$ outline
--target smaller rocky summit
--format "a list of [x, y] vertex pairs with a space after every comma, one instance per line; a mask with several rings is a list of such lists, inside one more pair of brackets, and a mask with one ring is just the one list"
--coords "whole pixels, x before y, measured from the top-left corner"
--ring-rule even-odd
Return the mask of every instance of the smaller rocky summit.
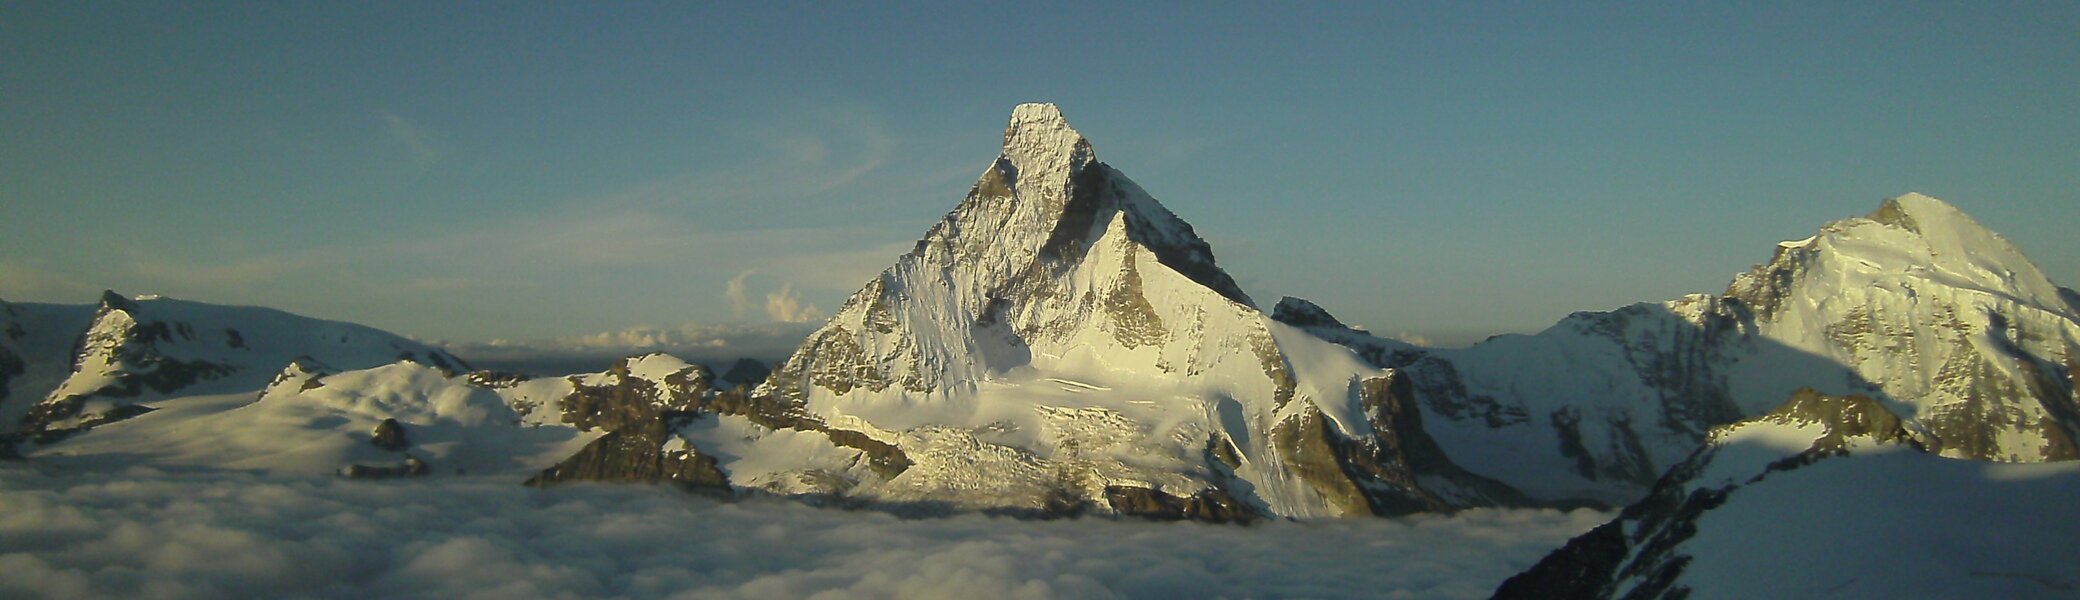
[[1271, 319], [1298, 327], [1320, 327], [1338, 330], [1353, 329], [1336, 318], [1325, 309], [1306, 299], [1287, 296], [1281, 298], [1274, 308]]
[[727, 383], [729, 387], [744, 386], [754, 386], [764, 381], [771, 374], [771, 369], [763, 363], [753, 358], [742, 358], [737, 361], [722, 375], [721, 380]]
[[691, 491], [730, 495], [729, 478], [718, 468], [716, 458], [702, 453], [691, 444], [672, 433], [695, 417], [689, 413], [675, 413], [617, 429], [594, 441], [561, 463], [543, 471], [525, 483], [530, 486], [545, 487], [577, 482], [670, 483]]
[[706, 366], [687, 363], [662, 352], [623, 358], [602, 374], [587, 376], [572, 376], [573, 392], [561, 401], [562, 421], [583, 430], [618, 430], [630, 425], [658, 420], [664, 413], [694, 411], [713, 386], [713, 375]]

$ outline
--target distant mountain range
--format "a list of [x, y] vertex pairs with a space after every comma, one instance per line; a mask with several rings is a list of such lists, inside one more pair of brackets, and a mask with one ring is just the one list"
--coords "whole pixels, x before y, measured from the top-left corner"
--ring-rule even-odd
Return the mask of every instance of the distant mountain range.
[[[2080, 294], [2053, 284], [2014, 247], [1952, 206], [1918, 193], [1885, 200], [1871, 215], [1828, 223], [1812, 238], [1780, 244], [1767, 262], [1734, 277], [1724, 293], [1573, 315], [1539, 334], [1500, 336], [1466, 349], [1429, 349], [1352, 329], [1312, 302], [1285, 297], [1267, 314], [1233, 282], [1195, 230], [1095, 153], [1052, 104], [1024, 104], [1013, 110], [1001, 152], [957, 206], [778, 365], [736, 364], [722, 375], [662, 353], [626, 358], [598, 373], [536, 378], [477, 370], [444, 351], [373, 329], [261, 309], [106, 295], [97, 306], [0, 303], [0, 408], [10, 452], [62, 464], [142, 463], [400, 478], [448, 472], [507, 473], [534, 486], [583, 481], [667, 482], [712, 495], [772, 494], [929, 513], [966, 510], [1042, 516], [1096, 513], [1215, 521], [1404, 514], [1482, 506], [1637, 505], [1506, 586], [1502, 597], [1677, 597], [1716, 585], [1686, 574], [1696, 522], [1801, 468], [1938, 470], [1937, 457], [2028, 464], [2080, 458]], [[1820, 462], [1822, 458], [1896, 447], [1920, 458]], [[2069, 490], [2080, 471], [2052, 468], [2044, 476]]]

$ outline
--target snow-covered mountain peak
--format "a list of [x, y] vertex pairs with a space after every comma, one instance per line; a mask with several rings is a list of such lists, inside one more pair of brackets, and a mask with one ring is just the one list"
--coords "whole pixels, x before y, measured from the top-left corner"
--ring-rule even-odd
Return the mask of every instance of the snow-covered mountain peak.
[[1026, 103], [1014, 108], [1004, 135], [1003, 157], [1020, 172], [1031, 171], [1059, 171], [1065, 174], [1077, 170], [1095, 160], [1091, 147], [1082, 135], [1072, 128], [1056, 106], [1048, 103]]
[[2064, 293], [2013, 245], [1949, 203], [1921, 194], [1909, 194], [1885, 200], [1871, 215], [1830, 222], [1810, 239], [1780, 243], [1772, 261], [1736, 278], [1727, 293], [1756, 307], [1761, 317], [1772, 318], [1788, 303], [1807, 301], [1825, 304], [1842, 289], [1918, 290], [1941, 289], [1992, 299], [2073, 318], [2080, 318]]
[[[1909, 194], [1886, 200], [1871, 215], [1831, 222], [1809, 240], [1779, 245], [1771, 261], [1733, 279], [1726, 294], [1752, 309], [1762, 336], [1781, 346], [1849, 368], [1851, 381], [1835, 393], [1880, 389], [1887, 405], [1907, 417], [1922, 441], [1945, 456], [2018, 461], [2055, 460], [2079, 456], [2080, 422], [2073, 419], [2072, 363], [2080, 353], [2080, 307], [2011, 244], [1953, 206], [1925, 195]], [[1756, 383], [1780, 378], [1766, 373], [1734, 380], [1753, 389], [1735, 395], [1760, 399], [1783, 393], [1780, 382], [1758, 387]], [[1818, 379], [1796, 383], [1829, 387]]]
[[1512, 492], [1453, 465], [1421, 432], [1407, 386], [1338, 347], [1267, 318], [1215, 262], [1209, 245], [1188, 225], [1118, 170], [1095, 160], [1089, 144], [1051, 105], [1027, 104], [1013, 109], [1001, 151], [964, 198], [909, 253], [861, 289], [744, 401], [738, 411], [773, 428], [806, 431], [869, 454], [880, 468], [819, 487], [865, 498], [1061, 512], [1088, 505], [1126, 513], [1197, 514], [1219, 520], [1250, 514], [1306, 516], [1396, 513], [1489, 503]]

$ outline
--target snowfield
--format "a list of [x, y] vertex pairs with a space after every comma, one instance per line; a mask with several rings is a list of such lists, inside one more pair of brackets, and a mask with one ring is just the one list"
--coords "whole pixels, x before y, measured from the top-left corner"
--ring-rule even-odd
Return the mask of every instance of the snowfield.
[[0, 597], [97, 598], [831, 598], [1485, 598], [1497, 584], [1570, 537], [1611, 517], [1594, 511], [1472, 510], [1452, 516], [1269, 522], [1246, 526], [1089, 518], [1038, 522], [974, 515], [909, 520], [878, 512], [834, 510], [767, 498], [725, 503], [652, 486], [582, 486], [534, 490], [502, 478], [472, 477], [370, 482], [318, 477], [266, 477], [223, 471], [174, 472], [140, 468], [103, 472], [45, 474], [35, 462], [0, 465]]

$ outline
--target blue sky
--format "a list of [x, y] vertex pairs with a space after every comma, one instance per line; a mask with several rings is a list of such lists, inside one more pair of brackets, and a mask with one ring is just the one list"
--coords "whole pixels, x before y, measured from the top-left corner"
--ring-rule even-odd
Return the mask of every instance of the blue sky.
[[1829, 220], [1866, 213], [1886, 196], [1917, 190], [1951, 201], [2015, 242], [2061, 285], [2080, 280], [2080, 3], [1388, 3], [908, 4], [891, 8], [777, 3], [320, 3], [272, 4], [42, 2], [0, 4], [0, 299], [84, 303], [102, 288], [278, 308], [440, 339], [542, 338], [681, 324], [811, 318], [834, 307], [955, 205], [996, 152], [1005, 115], [1019, 101], [1055, 101], [1098, 150], [1208, 237], [1225, 267], [1266, 306], [1283, 294], [1312, 298], [1353, 324], [1450, 343], [1542, 328], [1568, 313], [1720, 290], [1731, 276]]

